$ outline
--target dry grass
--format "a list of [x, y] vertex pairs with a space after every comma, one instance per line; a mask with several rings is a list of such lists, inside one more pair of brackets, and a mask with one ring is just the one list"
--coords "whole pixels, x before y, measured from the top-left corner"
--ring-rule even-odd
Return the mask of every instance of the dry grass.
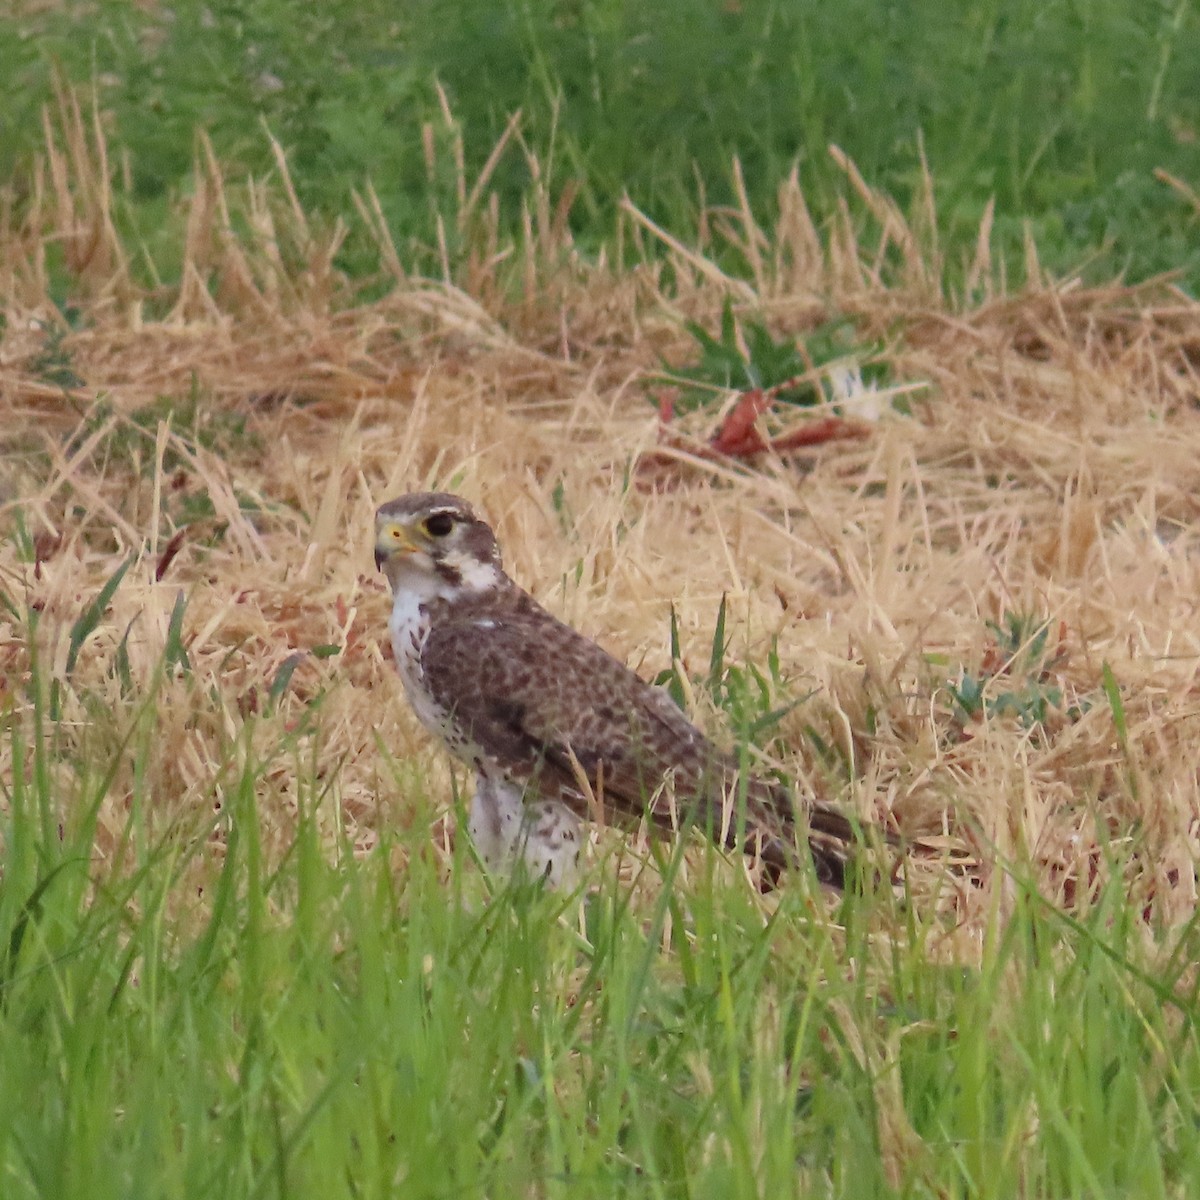
[[[976, 869], [926, 901], [954, 915], [949, 952], [972, 957], [1014, 862], [1052, 902], [1082, 907], [1115, 856], [1154, 924], [1183, 922], [1196, 907], [1200, 635], [1200, 307], [1166, 287], [1088, 290], [1039, 280], [1011, 293], [993, 274], [982, 230], [970, 303], [942, 296], [933, 218], [909, 219], [861, 185], [878, 222], [857, 233], [848, 215], [829, 233], [814, 229], [795, 179], [783, 185], [778, 225], [763, 231], [746, 211], [710, 214], [695, 247], [677, 245], [655, 266], [638, 253], [656, 231], [631, 209], [613, 263], [585, 264], [547, 197], [535, 197], [523, 243], [497, 246], [475, 188], [464, 188], [463, 228], [477, 231], [480, 253], [438, 283], [409, 275], [380, 230], [384, 298], [361, 304], [331, 266], [341, 230], [315, 231], [285, 185], [234, 193], [202, 151], [179, 289], [140, 287], [111, 217], [112, 180], [101, 125], [65, 100], [36, 195], [0, 212], [0, 289], [7, 325], [0, 351], [0, 519], [12, 530], [19, 511], [37, 550], [30, 562], [12, 537], [0, 547], [0, 587], [38, 613], [38, 651], [54, 678], [64, 677], [71, 625], [128, 554], [138, 558], [83, 652], [66, 695], [64, 737], [118, 739], [132, 717], [111, 662], [124, 633], [138, 691], [152, 686], [179, 589], [188, 594], [184, 639], [192, 670], [161, 682], [149, 761], [165, 821], [217, 805], [251, 711], [257, 749], [279, 765], [263, 782], [263, 810], [282, 847], [297, 803], [290, 731], [320, 691], [314, 774], [328, 789], [320, 819], [360, 849], [384, 822], [430, 821], [432, 846], [445, 846], [446, 768], [408, 714], [385, 652], [386, 586], [370, 569], [372, 509], [400, 491], [435, 486], [459, 489], [496, 521], [511, 573], [556, 611], [648, 674], [666, 666], [669, 605], [677, 606], [687, 654], [703, 661], [721, 595], [728, 595], [737, 656], [761, 662], [774, 635], [795, 694], [814, 693], [788, 720], [793, 770], [816, 792], [905, 831], [964, 848]], [[684, 353], [679, 316], [711, 321], [726, 293], [782, 330], [801, 331], [836, 311], [889, 338], [893, 377], [926, 385], [912, 417], [886, 416], [868, 438], [746, 468], [676, 458], [675, 468], [638, 474], [658, 431], [641, 382], [662, 356]], [[1053, 681], [1087, 710], [1034, 729], [1001, 717], [960, 729], [950, 718], [945, 681], [986, 661], [989, 621], [1009, 612], [1042, 613], [1059, 641]], [[0, 622], [1, 702], [22, 711], [31, 652], [26, 628]], [[50, 301], [50, 255], [64, 258], [84, 321], [70, 330]], [[143, 429], [132, 416], [162, 397], [196, 400], [196, 435], [173, 420]], [[332, 643], [337, 657], [304, 657], [278, 710], [266, 704], [272, 681], [290, 656]], [[735, 240], [752, 266], [749, 282], [726, 278], [710, 251]], [[852, 765], [847, 784], [816, 756], [804, 726], [814, 726]], [[118, 777], [101, 813], [114, 852], [124, 817]], [[65, 387], [47, 376], [50, 344], [82, 383]], [[1124, 736], [1102, 687], [1105, 663], [1122, 691]], [[233, 234], [232, 195], [249, 215], [249, 232]], [[212, 513], [174, 537], [205, 495]]]

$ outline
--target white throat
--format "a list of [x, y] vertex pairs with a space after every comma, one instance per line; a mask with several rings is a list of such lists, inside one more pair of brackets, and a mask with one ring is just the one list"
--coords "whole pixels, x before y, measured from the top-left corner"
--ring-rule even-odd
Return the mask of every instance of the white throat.
[[473, 559], [451, 555], [448, 559], [461, 578], [460, 583], [452, 584], [434, 571], [417, 569], [417, 564], [411, 564], [406, 571], [403, 563], [393, 569], [390, 576], [394, 591], [393, 606], [389, 624], [395, 662], [408, 698], [418, 718], [427, 729], [449, 743], [453, 740], [453, 729], [424, 686], [421, 656], [430, 631], [429, 603], [439, 599], [451, 601], [468, 594], [489, 590], [501, 583], [502, 573], [495, 564], [485, 564]]
[[429, 615], [423, 604], [434, 597], [435, 593], [422, 595], [420, 589], [397, 586], [394, 595], [393, 607], [389, 624], [395, 663], [409, 701], [422, 724], [436, 734], [441, 734], [440, 721], [442, 716], [433, 704], [423, 684], [421, 654], [430, 629]]
[[434, 570], [428, 558], [423, 561], [399, 561], [390, 568], [389, 576], [393, 589], [393, 607], [389, 624], [395, 660], [407, 693], [423, 722], [428, 726], [432, 714], [422, 710], [428, 706], [422, 700], [420, 656], [429, 631], [428, 604], [439, 599], [452, 602], [462, 597], [492, 590], [501, 584], [504, 575], [497, 564], [480, 560], [453, 550], [443, 560], [459, 578], [453, 583]]
[[428, 556], [421, 554], [389, 564], [388, 574], [397, 605], [404, 597], [417, 607], [439, 599], [451, 602], [460, 598], [493, 590], [502, 583], [503, 573], [495, 562], [483, 562], [456, 549], [446, 554], [442, 560], [456, 579], [448, 579], [436, 570]]

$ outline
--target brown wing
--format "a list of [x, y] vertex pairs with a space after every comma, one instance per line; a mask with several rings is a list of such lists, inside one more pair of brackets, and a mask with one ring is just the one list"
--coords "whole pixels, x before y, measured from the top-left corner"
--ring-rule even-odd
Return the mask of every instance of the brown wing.
[[[647, 683], [596, 644], [523, 598], [520, 607], [500, 613], [473, 606], [435, 622], [422, 651], [423, 678], [440, 705], [451, 709], [472, 740], [543, 795], [555, 796], [587, 818], [587, 802], [577, 783], [575, 762], [612, 814], [636, 819], [648, 812], [660, 825], [670, 826], [673, 815], [658, 789], [670, 773], [677, 806], [715, 837], [721, 829], [725, 790], [732, 783], [734, 766], [684, 715], [663, 691]], [[747, 789], [747, 849], [757, 851], [774, 875], [795, 862], [795, 809], [787, 789], [751, 780]], [[819, 879], [842, 886], [848, 846], [858, 838], [849, 821], [834, 810], [819, 806], [810, 813], [810, 846]]]
[[[474, 742], [547, 794], [557, 794], [586, 815], [586, 804], [577, 784], [573, 759], [580, 765], [592, 788], [617, 814], [640, 816], [668, 773], [673, 772], [677, 796], [695, 799], [709, 791], [708, 778], [722, 763], [718, 752], [659, 689], [652, 687], [594, 643], [539, 609], [486, 616], [477, 609], [435, 623], [422, 650], [423, 678], [439, 704], [449, 707]], [[668, 820], [669, 813], [652, 813], [658, 820]], [[712, 814], [698, 813], [702, 822]]]

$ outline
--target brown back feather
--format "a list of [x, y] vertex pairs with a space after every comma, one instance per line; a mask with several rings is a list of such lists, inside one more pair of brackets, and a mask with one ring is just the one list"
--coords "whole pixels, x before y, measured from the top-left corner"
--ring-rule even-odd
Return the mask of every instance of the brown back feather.
[[[720, 834], [727, 791], [735, 786], [736, 766], [694, 726], [663, 691], [650, 685], [596, 644], [549, 614], [509, 580], [504, 590], [430, 605], [431, 629], [420, 658], [426, 685], [479, 747], [495, 757], [503, 768], [539, 794], [559, 799], [585, 818], [592, 815], [576, 776], [576, 762], [610, 815], [635, 820], [647, 812], [660, 826], [670, 826], [677, 815], [693, 820], [715, 838]], [[796, 862], [796, 806], [789, 791], [752, 779], [747, 782], [743, 849], [759, 853], [769, 872], [776, 874]], [[851, 846], [859, 841], [858, 832], [847, 818], [823, 805], [808, 811], [809, 845], [820, 879], [840, 888]], [[738, 845], [737, 830], [731, 828], [724, 840], [731, 849]], [[676, 812], [661, 785], [670, 777]], [[587, 692], [579, 690], [579, 679], [591, 682]]]

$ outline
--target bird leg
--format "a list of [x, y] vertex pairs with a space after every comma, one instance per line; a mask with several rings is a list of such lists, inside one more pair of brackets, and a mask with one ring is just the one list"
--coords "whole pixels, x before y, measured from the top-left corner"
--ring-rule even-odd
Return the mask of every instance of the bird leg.
[[520, 864], [530, 879], [543, 879], [552, 887], [569, 889], [575, 886], [583, 843], [580, 820], [560, 802], [547, 800], [525, 800], [523, 791], [509, 782], [478, 773], [467, 826], [477, 851], [489, 871], [498, 874], [508, 874]]

